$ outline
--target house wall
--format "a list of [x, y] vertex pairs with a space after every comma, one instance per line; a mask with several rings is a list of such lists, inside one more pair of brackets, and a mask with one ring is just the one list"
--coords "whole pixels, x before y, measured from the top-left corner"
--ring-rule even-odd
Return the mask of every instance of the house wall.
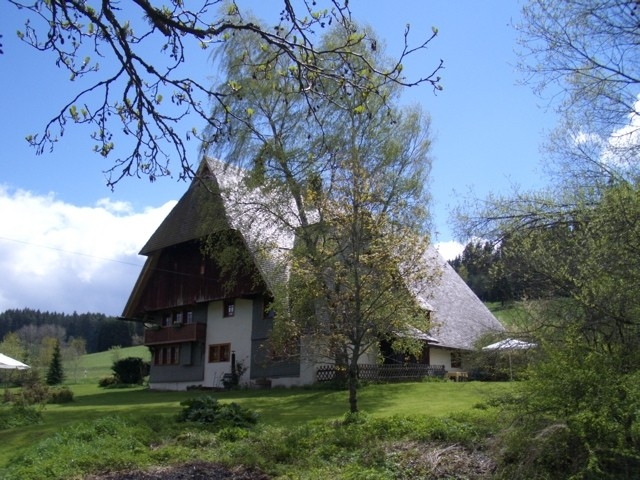
[[[173, 365], [155, 365], [152, 357], [149, 384], [151, 389], [164, 390], [184, 390], [189, 386], [200, 385], [204, 377], [204, 363], [205, 353], [203, 344], [195, 342], [179, 343], [179, 364]], [[160, 345], [155, 348], [161, 348]]]
[[231, 360], [222, 362], [211, 362], [209, 357], [211, 345], [230, 344], [231, 351], [235, 353], [236, 364], [242, 363], [247, 369], [240, 381], [241, 386], [247, 384], [250, 377], [251, 333], [253, 306], [253, 299], [235, 299], [235, 312], [233, 317], [223, 317], [224, 302], [220, 301], [209, 302], [208, 310], [207, 333], [205, 347], [205, 361], [203, 387], [223, 387], [222, 380], [224, 374], [231, 373]]
[[459, 369], [452, 369], [451, 364], [451, 359], [452, 351], [448, 349], [444, 349], [435, 347], [430, 347], [429, 352], [430, 365], [444, 365], [446, 371], [454, 371]]
[[[151, 389], [162, 390], [185, 390], [188, 386], [201, 385], [204, 377], [205, 349], [202, 343], [193, 341], [183, 342], [177, 340], [173, 343], [164, 343], [152, 346], [151, 348], [158, 349], [168, 346], [179, 346], [179, 364], [171, 365], [156, 364], [153, 358], [151, 359], [149, 384]], [[160, 325], [164, 317], [168, 314], [175, 318], [174, 314], [179, 311], [185, 313], [190, 310], [193, 314], [193, 321], [197, 323], [206, 323], [207, 310], [205, 305], [194, 305], [189, 307], [182, 307], [158, 311], [149, 315], [149, 321]], [[169, 329], [173, 327], [162, 327]]]
[[273, 347], [269, 345], [269, 338], [274, 322], [273, 317], [269, 315], [265, 315], [264, 302], [264, 298], [257, 296], [254, 305], [253, 322], [251, 334], [252, 349], [251, 352], [251, 365], [250, 378], [254, 383], [263, 381], [265, 379], [271, 380], [273, 385], [274, 379], [279, 379], [275, 382], [279, 385], [300, 384], [295, 380], [280, 380], [286, 377], [294, 379], [300, 377], [301, 365], [298, 355], [288, 356], [278, 355], [277, 351], [272, 350]]
[[[332, 360], [322, 353], [325, 349], [319, 344], [309, 337], [304, 337], [301, 342], [301, 350], [299, 371], [299, 375], [286, 377], [272, 378], [272, 386], [286, 387], [312, 385], [317, 382], [317, 368], [321, 365], [334, 364]], [[378, 359], [378, 352], [376, 348], [371, 348], [363, 353], [359, 360], [358, 364], [375, 364]]]

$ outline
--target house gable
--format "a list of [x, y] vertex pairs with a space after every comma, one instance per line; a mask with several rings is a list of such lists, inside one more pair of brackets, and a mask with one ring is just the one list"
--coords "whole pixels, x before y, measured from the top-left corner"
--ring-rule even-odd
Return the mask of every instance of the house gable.
[[[231, 365], [210, 365], [209, 354], [219, 355], [227, 345], [233, 350], [237, 344], [243, 346], [236, 353], [250, 368], [249, 379], [297, 377], [305, 382], [312, 381], [316, 366], [302, 360], [274, 362], [268, 347], [268, 338], [273, 319], [264, 315], [264, 304], [269, 295], [269, 285], [283, 280], [273, 257], [252, 251], [255, 239], [268, 233], [267, 238], [276, 238], [274, 252], [281, 252], [293, 247], [292, 233], [279, 231], [276, 223], [267, 218], [256, 219], [244, 190], [234, 190], [232, 183], [239, 181], [236, 173], [222, 179], [229, 184], [222, 192], [214, 174], [216, 163], [205, 159], [199, 172], [187, 191], [140, 251], [147, 259], [123, 312], [123, 317], [147, 322], [159, 326], [167, 312], [176, 311], [186, 306], [207, 313], [193, 325], [182, 327], [182, 333], [172, 332], [171, 339], [160, 340], [163, 346], [155, 348], [175, 348], [172, 342], [179, 347], [180, 365], [159, 366], [162, 371], [151, 369], [154, 381], [186, 386], [187, 381], [209, 386], [214, 375], [229, 369]], [[416, 299], [429, 313], [433, 326], [429, 332], [415, 332], [425, 343], [450, 355], [450, 349], [471, 349], [479, 336], [490, 330], [504, 330], [502, 326], [456, 273], [434, 249], [430, 248], [424, 258], [429, 268], [441, 272], [439, 280], [416, 290]], [[224, 299], [242, 299], [243, 319], [214, 319], [213, 312], [223, 312]], [[229, 194], [242, 195], [244, 210], [236, 206], [226, 208], [226, 199]], [[237, 336], [240, 323], [246, 339], [240, 341]], [[223, 331], [211, 330], [218, 327]]]
[[241, 233], [230, 226], [215, 176], [208, 175], [205, 168], [202, 177], [195, 179], [187, 191], [143, 247], [140, 253], [148, 257], [123, 311], [123, 318], [148, 320], [150, 313], [177, 306], [207, 302], [228, 297], [250, 296], [264, 293], [267, 288]]

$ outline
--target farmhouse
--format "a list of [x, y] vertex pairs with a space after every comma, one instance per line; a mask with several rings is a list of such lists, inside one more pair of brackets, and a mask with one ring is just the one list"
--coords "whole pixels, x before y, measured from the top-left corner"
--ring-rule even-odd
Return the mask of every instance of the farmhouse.
[[[147, 259], [123, 311], [123, 318], [145, 322], [144, 342], [152, 351], [150, 388], [180, 390], [190, 387], [221, 387], [233, 371], [239, 373], [241, 384], [299, 385], [310, 384], [319, 380], [320, 366], [309, 356], [304, 355], [306, 340], [300, 340], [300, 356], [279, 358], [268, 350], [268, 339], [274, 316], [267, 309], [273, 280], [283, 275], [274, 259], [279, 250], [291, 248], [294, 240], [277, 230], [274, 223], [251, 215], [251, 192], [241, 190], [238, 172], [223, 170], [218, 162], [205, 159], [190, 187], [140, 251]], [[419, 299], [431, 321], [432, 329], [428, 332], [411, 332], [425, 342], [422, 357], [410, 361], [435, 366], [443, 371], [461, 371], [460, 352], [472, 349], [476, 338], [489, 331], [502, 330], [502, 326], [435, 249], [430, 249], [427, 261], [442, 273], [437, 283], [429, 287], [428, 295]], [[380, 352], [386, 363], [401, 363], [408, 361], [381, 344], [380, 351], [371, 352], [365, 362], [375, 364]], [[257, 253], [253, 247], [259, 237], [273, 239], [272, 257]]]

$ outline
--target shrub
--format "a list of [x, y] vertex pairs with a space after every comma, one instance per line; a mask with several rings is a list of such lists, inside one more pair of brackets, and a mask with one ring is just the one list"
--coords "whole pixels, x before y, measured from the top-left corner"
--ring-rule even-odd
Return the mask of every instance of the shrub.
[[111, 387], [116, 385], [118, 384], [118, 380], [115, 376], [111, 375], [113, 376], [104, 377], [99, 380], [99, 386], [105, 388]]
[[12, 403], [14, 400], [15, 396], [8, 388], [4, 390], [3, 399], [3, 403]]
[[49, 397], [49, 388], [47, 385], [40, 383], [33, 383], [23, 387], [21, 393], [19, 397], [16, 401], [28, 405], [40, 404], [44, 404], [48, 401]]
[[112, 369], [119, 383], [126, 384], [142, 384], [144, 377], [149, 374], [149, 364], [143, 361], [143, 359], [138, 357], [127, 357], [127, 358], [115, 361], [112, 367]]
[[215, 397], [209, 396], [203, 396], [184, 400], [180, 405], [184, 407], [178, 418], [179, 421], [188, 422], [195, 422], [214, 425], [220, 428], [227, 427], [234, 427], [248, 428], [256, 424], [258, 420], [257, 414], [235, 403], [225, 404], [219, 403]]
[[49, 393], [48, 403], [60, 404], [72, 402], [74, 398], [73, 392], [67, 387], [52, 389]]
[[639, 358], [635, 350], [622, 353], [613, 351], [608, 355], [585, 348], [577, 336], [573, 339], [569, 338], [558, 348], [547, 347], [544, 359], [529, 372], [529, 380], [518, 385], [517, 395], [504, 399], [503, 406], [514, 418], [510, 427], [499, 435], [498, 442], [505, 478], [532, 478], [533, 473], [550, 478], [636, 478], [640, 467], [640, 381]]
[[41, 411], [32, 406], [16, 403], [10, 407], [0, 408], [0, 430], [16, 427], [25, 426], [40, 423], [42, 418]]

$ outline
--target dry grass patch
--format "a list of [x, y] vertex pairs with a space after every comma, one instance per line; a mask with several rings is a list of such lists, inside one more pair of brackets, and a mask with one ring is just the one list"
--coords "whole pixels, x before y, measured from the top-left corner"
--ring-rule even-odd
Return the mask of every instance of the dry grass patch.
[[479, 450], [474, 450], [458, 444], [447, 444], [412, 442], [395, 442], [387, 446], [386, 453], [390, 458], [395, 458], [396, 463], [403, 476], [399, 478], [448, 479], [486, 480], [493, 478], [497, 466], [494, 460], [485, 453]]

